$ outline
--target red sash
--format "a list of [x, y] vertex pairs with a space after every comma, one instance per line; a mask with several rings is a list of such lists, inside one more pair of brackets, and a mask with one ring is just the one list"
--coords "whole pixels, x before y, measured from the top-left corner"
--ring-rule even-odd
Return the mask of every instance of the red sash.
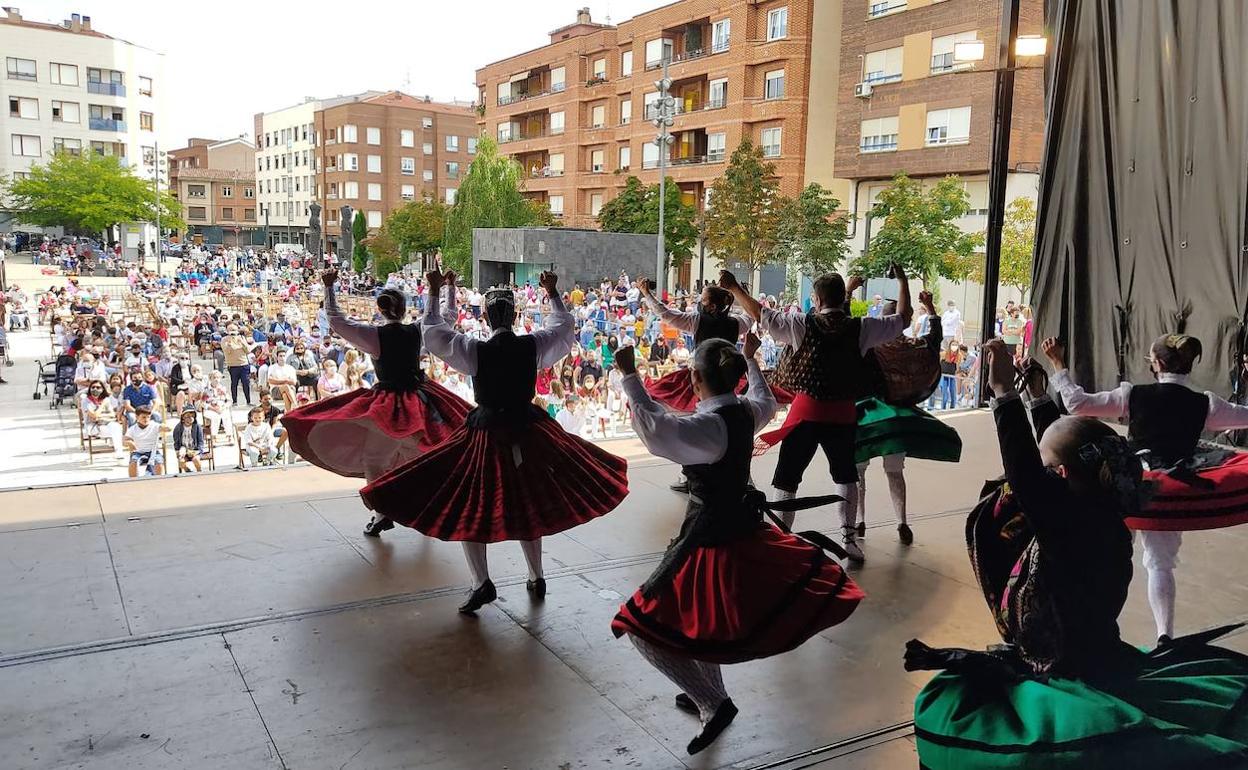
[[780, 428], [760, 435], [759, 439], [769, 446], [773, 446], [783, 440], [802, 422], [826, 423], [844, 425], [854, 425], [857, 421], [856, 403], [852, 400], [832, 401], [817, 400], [804, 393], [796, 393], [784, 422]]

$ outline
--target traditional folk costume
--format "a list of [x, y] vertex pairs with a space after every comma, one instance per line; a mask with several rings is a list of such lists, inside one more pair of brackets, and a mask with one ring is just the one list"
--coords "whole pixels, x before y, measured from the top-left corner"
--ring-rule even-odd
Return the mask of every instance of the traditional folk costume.
[[[359, 389], [293, 409], [281, 418], [293, 451], [313, 464], [343, 476], [362, 477], [371, 483], [389, 470], [440, 444], [462, 426], [472, 406], [445, 388], [427, 378], [420, 366], [422, 340], [421, 325], [392, 321], [379, 327], [349, 320], [337, 305], [333, 287], [326, 287], [325, 304], [332, 331], [373, 358], [377, 381], [372, 389]], [[373, 537], [394, 526], [388, 519], [375, 516], [364, 532]]]
[[474, 595], [461, 610], [469, 613], [497, 597], [488, 572], [485, 544], [507, 540], [520, 540], [529, 570], [528, 589], [540, 599], [546, 593], [541, 562], [541, 538], [561, 532], [613, 511], [627, 494], [627, 462], [566, 431], [542, 409], [533, 404], [538, 369], [551, 367], [569, 352], [574, 340], [574, 320], [557, 295], [551, 296], [552, 310], [545, 328], [528, 335], [516, 335], [511, 328], [515, 300], [510, 290], [488, 292], [485, 307], [494, 330], [488, 340], [478, 340], [453, 330], [442, 317], [437, 303], [429, 302], [424, 323], [427, 348], [451, 367], [472, 378], [477, 406], [468, 416], [466, 423], [435, 449], [377, 479], [360, 492], [368, 508], [430, 536], [447, 541], [462, 541], [474, 582]]
[[[675, 415], [654, 402], [636, 375], [625, 377], [622, 384], [631, 402], [634, 427], [650, 452], [682, 464], [691, 484], [691, 496], [679, 536], [669, 546], [658, 568], [617, 613], [611, 627], [617, 637], [627, 633], [641, 655], [683, 690], [676, 705], [699, 715], [705, 729], [688, 745], [691, 755], [708, 746], [738, 712], [723, 687], [720, 664], [742, 662], [793, 650], [813, 635], [848, 618], [864, 595], [841, 567], [808, 539], [818, 533], [796, 536], [763, 520], [763, 512], [774, 508], [748, 483], [755, 431], [767, 424], [776, 411], [776, 403], [755, 361], [748, 361], [749, 391], [743, 399], [731, 393], [700, 401], [693, 415]], [[791, 508], [827, 503], [836, 498], [788, 501]]]
[[1053, 383], [1070, 414], [1127, 421], [1131, 445], [1143, 453], [1147, 477], [1153, 484], [1152, 496], [1141, 511], [1127, 519], [1127, 527], [1140, 531], [1144, 564], [1149, 576], [1149, 599], [1160, 638], [1174, 635], [1175, 577], [1183, 531], [1211, 529], [1232, 526], [1248, 521], [1248, 455], [1215, 448], [1200, 448], [1202, 431], [1221, 431], [1248, 427], [1248, 406], [1234, 405], [1210, 392], [1201, 393], [1190, 388], [1187, 375], [1161, 372], [1156, 383], [1135, 386], [1124, 382], [1115, 390], [1089, 394], [1073, 381], [1067, 369], [1054, 374]]
[[[803, 315], [763, 308], [759, 327], [788, 348], [773, 376], [774, 385], [796, 394], [783, 426], [759, 437], [767, 445], [782, 444], [773, 483], [783, 499], [793, 499], [817, 448], [822, 448], [841, 497], [845, 498], [841, 508], [842, 530], [850, 560], [861, 562], [865, 558], [856, 541], [858, 471], [855, 462], [858, 411], [855, 402], [864, 389], [866, 376], [865, 353], [873, 348], [900, 336], [906, 324], [902, 316], [894, 314], [880, 318], [854, 318], [842, 309], [815, 310]], [[786, 524], [792, 524], [792, 513], [784, 515]]]
[[[985, 496], [968, 517], [966, 533], [971, 563], [1005, 645], [984, 650], [934, 650], [915, 640], [906, 645], [906, 670], [945, 669], [917, 695], [914, 729], [921, 765], [928, 770], [1000, 770], [1004, 768], [1092, 770], [1130, 768], [1234, 768], [1248, 766], [1248, 657], [1206, 644], [1229, 629], [1178, 639], [1145, 654], [1121, 641], [1116, 620], [1126, 600], [1131, 576], [1131, 538], [1119, 506], [1073, 494], [1064, 478], [1044, 468], [1020, 398], [1009, 395], [993, 404], [1006, 478], [985, 487]], [[1116, 437], [1085, 446], [1080, 454], [1100, 460], [1115, 478], [1130, 478], [1125, 469], [1136, 459]], [[1047, 397], [1033, 404], [1032, 417], [1040, 434], [1060, 415]], [[1120, 485], [1129, 494], [1138, 494], [1138, 480]]]

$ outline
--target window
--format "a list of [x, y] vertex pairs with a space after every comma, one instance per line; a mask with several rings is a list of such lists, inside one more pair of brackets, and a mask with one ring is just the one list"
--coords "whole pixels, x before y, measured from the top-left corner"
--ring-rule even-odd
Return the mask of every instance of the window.
[[606, 57], [593, 60], [592, 66], [592, 78], [605, 80], [607, 71], [606, 64]]
[[31, 176], [29, 172], [24, 172], [16, 171], [12, 173], [12, 177], [15, 182], [20, 180], [27, 179]]
[[358, 142], [358, 129], [356, 125], [347, 124], [342, 127], [341, 136], [341, 141], [345, 143], [353, 143]]
[[722, 132], [707, 134], [707, 160], [710, 162], [716, 162], [724, 160], [726, 153], [726, 133]]
[[37, 81], [36, 64], [34, 60], [23, 59], [11, 57], [6, 57], [6, 63], [7, 75], [9, 79], [32, 81]]
[[872, 2], [869, 8], [869, 18], [873, 18], [904, 10], [907, 4], [904, 0], [879, 0], [879, 2]]
[[405, 201], [410, 201], [414, 200], [415, 194], [415, 185], [401, 185], [400, 198]]
[[449, 179], [458, 179], [459, 175], [459, 162], [446, 162], [446, 177]]
[[709, 97], [705, 107], [707, 109], [718, 109], [726, 106], [728, 95], [728, 83], [727, 79], [717, 79], [709, 82]]
[[80, 139], [64, 138], [53, 138], [54, 152], [63, 152], [75, 156], [81, 155], [82, 149], [82, 143]]
[[381, 145], [381, 129], [374, 127], [366, 127], [366, 142], [370, 145]]
[[646, 120], [653, 120], [657, 116], [658, 102], [661, 93], [657, 92], [649, 92], [643, 95], [643, 115]]
[[367, 183], [367, 199], [371, 201], [380, 201], [382, 198], [382, 185], [378, 183]]
[[713, 23], [712, 30], [712, 52], [717, 53], [727, 50], [729, 46], [731, 23], [731, 19], [723, 19]]
[[422, 172], [422, 180], [428, 182], [433, 181], [434, 175], [432, 169], [424, 169]]
[[971, 107], [966, 107], [931, 111], [927, 113], [927, 126], [926, 145], [931, 146], [967, 143], [969, 139], [970, 119]]
[[38, 157], [42, 156], [40, 136], [13, 134], [11, 137], [11, 147], [12, 155], [22, 157]]
[[425, 116], [427, 117], [422, 117], [422, 129], [433, 129], [433, 118]]
[[605, 126], [606, 122], [606, 106], [601, 104], [591, 107], [591, 128], [601, 128]]
[[423, 143], [422, 150], [424, 155], [433, 155], [433, 144], [428, 142]]
[[903, 47], [896, 47], [867, 53], [864, 59], [864, 82], [875, 84], [899, 81], [902, 77]]
[[467, 153], [471, 155], [476, 153], [477, 149], [477, 137], [467, 137]]
[[550, 122], [549, 133], [553, 135], [562, 134], [565, 129], [565, 113], [561, 111], [550, 113]]
[[49, 64], [51, 84], [55, 84], [75, 87], [79, 85], [78, 67], [76, 65], [56, 63], [54, 62]]
[[222, 207], [222, 218], [225, 220], [234, 220], [234, 209], [231, 207]]
[[197, 197], [201, 198], [206, 196], [206, 186], [202, 184], [190, 184], [188, 187], [188, 197]]
[[550, 195], [548, 199], [548, 206], [552, 215], [556, 217], [562, 217], [564, 212], [564, 199], [562, 195]]
[[152, 96], [153, 92], [152, 81], [151, 77], [139, 76], [139, 92], [141, 96]]
[[769, 11], [767, 18], [767, 40], [769, 41], [786, 38], [788, 33], [788, 8], [784, 7]]
[[892, 151], [897, 149], [899, 120], [898, 116], [892, 116], [862, 121], [861, 126], [860, 152], [865, 153]]
[[206, 220], [206, 207], [200, 206], [190, 206], [188, 209], [188, 219], [193, 220], [199, 220], [201, 221]]
[[618, 160], [618, 166], [620, 170], [629, 170], [631, 163], [631, 147], [627, 145], [619, 147]]
[[972, 62], [954, 62], [954, 47], [956, 43], [977, 40], [977, 31], [971, 30], [964, 32], [933, 38], [932, 43], [932, 56], [930, 73], [936, 74], [965, 68], [971, 66]]
[[9, 113], [10, 117], [26, 119], [38, 119], [38, 99], [19, 97], [9, 97]]
[[503, 106], [507, 104], [511, 101], [511, 82], [505, 82], [498, 84], [496, 100], [498, 106]]
[[[622, 53], [621, 56], [621, 77], [626, 77], [632, 75], [633, 65], [633, 52], [630, 50]], [[562, 204], [562, 199], [560, 199], [560, 203]]]
[[244, 221], [255, 221], [256, 217], [256, 212], [255, 208], [244, 208]]
[[146, 112], [140, 112], [140, 129], [150, 131], [154, 130], [153, 127], [153, 114]]
[[444, 195], [444, 200], [447, 205], [454, 205], [456, 200], [456, 196], [457, 190], [453, 188], [446, 188]]
[[367, 212], [367, 224], [370, 229], [380, 228], [382, 225], [382, 215], [381, 211], [371, 210]]
[[254, 199], [255, 195], [255, 190], [251, 187], [244, 187], [244, 199]]
[[657, 168], [659, 159], [659, 150], [657, 145], [652, 141], [648, 141], [643, 144], [643, 169], [650, 169]]
[[782, 129], [778, 127], [773, 128], [766, 128], [761, 131], [761, 141], [764, 157], [778, 157], [781, 153], [781, 147]]
[[402, 157], [400, 160], [400, 171], [402, 175], [415, 175], [415, 157]]
[[459, 146], [459, 136], [455, 135], [447, 135], [445, 138], [445, 147], [447, 152], [458, 152]]
[[503, 143], [511, 141], [512, 137], [512, 124], [508, 122], [509, 123], [500, 123], [497, 127], [497, 139], [499, 143]]
[[564, 154], [560, 153], [551, 153], [549, 156], [548, 164], [550, 169], [549, 176], [561, 176], [565, 173]]
[[233, 197], [233, 191], [232, 186], [226, 185], [221, 186], [221, 196], [227, 198]]
[[589, 214], [597, 217], [603, 205], [604, 194], [600, 193], [591, 193], [589, 197]]
[[402, 147], [411, 148], [415, 146], [414, 141], [414, 130], [408, 129], [402, 129], [400, 132], [400, 144]]
[[671, 40], [665, 39], [656, 39], [647, 41], [645, 48], [645, 68], [652, 69], [661, 66], [664, 60], [670, 61], [672, 57], [673, 44]]
[[551, 92], [561, 92], [565, 90], [566, 86], [566, 68], [562, 66], [550, 69], [550, 88]]
[[592, 150], [590, 156], [590, 169], [591, 173], [601, 173], [605, 170], [604, 159], [605, 153], [603, 149]]
[[622, 98], [619, 103], [620, 125], [628, 125], [631, 121], [631, 98]]
[[349, 171], [359, 171], [358, 155], [353, 153], [348, 153], [342, 156], [343, 160], [342, 169]]
[[765, 75], [764, 99], [776, 99], [783, 98], [785, 87], [785, 70], [768, 71]]
[[382, 158], [378, 155], [368, 155], [366, 161], [366, 169], [368, 173], [381, 173], [382, 169]]
[[351, 200], [358, 199], [359, 197], [359, 189], [358, 182], [350, 181], [343, 183], [343, 198]]

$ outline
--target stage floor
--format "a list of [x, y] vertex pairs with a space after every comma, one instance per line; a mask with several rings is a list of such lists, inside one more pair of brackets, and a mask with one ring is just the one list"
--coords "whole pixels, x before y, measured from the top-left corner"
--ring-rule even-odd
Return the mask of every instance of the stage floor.
[[[962, 522], [984, 479], [1000, 472], [989, 414], [950, 416], [966, 442], [964, 461], [957, 465], [914, 462], [907, 471], [915, 544], [907, 549], [896, 541], [891, 507], [878, 462], [869, 475], [867, 564], [853, 572], [869, 596], [852, 618], [785, 656], [725, 668], [726, 685], [742, 713], [714, 747], [692, 759], [683, 752], [698, 723], [671, 706], [675, 689], [608, 629], [617, 606], [652, 569], [683, 516], [683, 500], [667, 489], [676, 470], [625, 441], [611, 448], [630, 457], [632, 494], [616, 513], [544, 542], [550, 595], [534, 606], [525, 592], [523, 558], [514, 543], [490, 547], [491, 567], [501, 598], [472, 619], [456, 614], [468, 575], [459, 547], [401, 529], [372, 541], [359, 533], [367, 517], [351, 482], [305, 467], [0, 493], [0, 768], [394, 768], [574, 770], [580, 768], [914, 768], [918, 762], [907, 729], [862, 736], [910, 720], [913, 698], [930, 674], [902, 671], [902, 646], [913, 636], [938, 645], [979, 646], [997, 639], [965, 556]], [[1180, 571], [1180, 632], [1230, 621], [1248, 613], [1243, 561], [1248, 528], [1190, 535]], [[1122, 623], [1127, 639], [1145, 645], [1153, 635], [1139, 567]], [[832, 530], [832, 511], [799, 513], [799, 525]], [[803, 492], [831, 491], [818, 461]], [[769, 479], [775, 453], [756, 462], [755, 479]], [[1248, 650], [1247, 633], [1225, 643]]]

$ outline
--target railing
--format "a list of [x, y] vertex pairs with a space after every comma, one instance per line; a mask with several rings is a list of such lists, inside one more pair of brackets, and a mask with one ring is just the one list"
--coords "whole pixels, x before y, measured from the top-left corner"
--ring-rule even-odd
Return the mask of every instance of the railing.
[[[688, 105], [684, 100], [677, 98], [674, 102], [674, 114], [683, 114], [701, 111], [722, 109], [726, 107], [726, 99], [713, 99], [702, 102], [696, 102]], [[658, 117], [658, 104], [649, 104], [644, 111], [646, 120], [652, 120]]]
[[556, 136], [564, 133], [564, 129], [553, 130], [547, 129], [538, 132], [510, 134], [498, 137], [498, 144], [503, 144], [537, 138], [552, 136]]
[[95, 130], [121, 132], [126, 131], [126, 122], [123, 120], [99, 118], [89, 118], [89, 130]]
[[562, 169], [552, 169], [549, 167], [543, 167], [539, 168], [534, 168], [529, 170], [529, 174], [530, 178], [545, 178], [560, 177], [564, 176], [565, 171]]
[[[668, 57], [668, 64], [675, 64], [698, 59], [708, 56], [723, 53], [729, 50], [729, 41], [725, 40], [710, 46], [681, 52]], [[646, 71], [662, 68], [664, 61], [661, 59], [645, 62]]]
[[907, 2], [895, 3], [887, 0], [884, 2], [874, 3], [869, 6], [868, 14], [870, 18], [874, 18], [907, 8]]
[[[699, 165], [716, 162], [721, 162], [725, 159], [723, 153], [716, 153], [708, 155], [696, 155], [679, 158], [669, 158], [667, 162], [668, 167]], [[655, 169], [659, 168], [659, 160], [644, 160], [642, 168], [646, 170]]]
[[96, 94], [116, 96], [126, 96], [126, 89], [124, 84], [114, 83], [108, 83], [96, 81], [87, 81], [88, 92]]
[[867, 137], [863, 139], [860, 145], [860, 153], [873, 153], [891, 151], [897, 149], [897, 135], [880, 135], [882, 136]]
[[599, 76], [595, 76], [586, 81], [586, 87], [592, 87], [607, 83], [608, 80], [604, 74]]
[[37, 81], [37, 74], [25, 73], [9, 70], [7, 74], [8, 79], [28, 81]]
[[885, 73], [881, 71], [868, 73], [864, 79], [864, 82], [872, 85], [889, 83], [899, 81], [903, 78], [901, 73]]

